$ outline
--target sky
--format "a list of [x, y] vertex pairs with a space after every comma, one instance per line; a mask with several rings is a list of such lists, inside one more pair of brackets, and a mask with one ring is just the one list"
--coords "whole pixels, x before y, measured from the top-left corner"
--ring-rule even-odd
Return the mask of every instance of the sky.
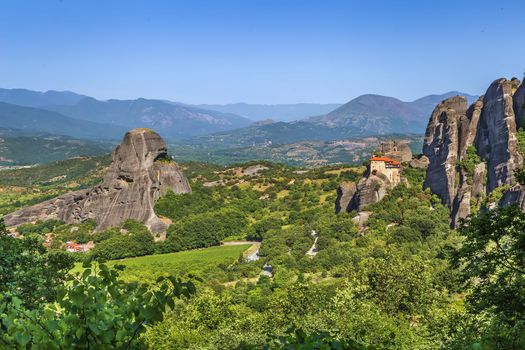
[[0, 87], [40, 90], [69, 90], [103, 99], [157, 98], [190, 103], [232, 103], [239, 102], [271, 104], [304, 102], [343, 103], [362, 94], [371, 93], [392, 96], [407, 101], [426, 95], [456, 90], [472, 94], [483, 94], [490, 83], [500, 77], [523, 77], [525, 66], [523, 36], [525, 32], [525, 1], [445, 0], [338, 1], [334, 0], [218, 0], [214, 1], [106, 0], [1, 0], [0, 5]]

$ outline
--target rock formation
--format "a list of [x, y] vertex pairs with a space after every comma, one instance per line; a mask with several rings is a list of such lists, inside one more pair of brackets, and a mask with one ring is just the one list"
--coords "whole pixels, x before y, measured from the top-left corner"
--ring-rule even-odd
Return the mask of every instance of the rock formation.
[[513, 107], [513, 101], [512, 97], [514, 81], [509, 81], [505, 79], [499, 79], [492, 83], [485, 95], [483, 101], [483, 107], [479, 121], [475, 143], [476, 149], [480, 157], [487, 162], [488, 179], [487, 180], [487, 192], [491, 192], [495, 188], [506, 184], [510, 184], [514, 183], [514, 174], [516, 170], [522, 167], [523, 161], [522, 156], [518, 153], [516, 119]]
[[380, 201], [386, 194], [388, 189], [393, 187], [397, 184], [391, 183], [385, 174], [378, 173], [375, 175], [368, 170], [357, 184], [350, 182], [345, 182], [341, 183], [337, 190], [337, 197], [335, 205], [335, 213], [356, 211], [359, 212], [369, 205]]
[[391, 140], [393, 141], [385, 142], [381, 143], [381, 148], [380, 150], [383, 155], [399, 162], [409, 162], [412, 158], [413, 154], [407, 142], [405, 141], [401, 141]]
[[409, 162], [409, 166], [413, 168], [423, 169], [427, 169], [427, 168], [429, 164], [429, 158], [423, 155], [419, 158], [415, 158], [413, 159]]
[[337, 196], [335, 209], [337, 213], [344, 211], [349, 211], [350, 204], [355, 194], [356, 190], [356, 186], [354, 182], [348, 182], [350, 181], [341, 183], [337, 190]]
[[[451, 226], [456, 226], [459, 221], [469, 215], [473, 204], [478, 206], [486, 194], [498, 187], [515, 184], [515, 173], [523, 166], [523, 159], [518, 150], [517, 128], [524, 120], [525, 87], [516, 79], [498, 79], [491, 84], [484, 96], [467, 108], [467, 100], [459, 96], [449, 98], [437, 106], [431, 116], [426, 131], [423, 152], [429, 161], [424, 186], [439, 196], [444, 204], [451, 208]], [[508, 194], [507, 199], [511, 197], [517, 200], [519, 196]]]
[[101, 230], [118, 225], [126, 219], [134, 219], [143, 223], [156, 233], [165, 232], [167, 225], [156, 216], [153, 209], [155, 201], [166, 193], [169, 188], [176, 193], [187, 193], [191, 191], [189, 184], [178, 165], [168, 157], [166, 145], [158, 134], [149, 129], [135, 129], [127, 132], [121, 144], [117, 146], [112, 155], [112, 162], [102, 183], [90, 189], [75, 191], [7, 215], [4, 219], [7, 226], [17, 226], [24, 223], [48, 219], [57, 219], [70, 223], [79, 223], [86, 219], [91, 218], [97, 222], [97, 230]]
[[385, 196], [387, 192], [387, 188], [391, 187], [390, 183], [386, 177], [381, 174], [375, 175], [370, 174], [370, 175], [363, 177], [359, 182], [354, 196], [351, 201], [347, 211], [355, 210], [359, 212], [364, 208], [369, 205], [380, 201]]
[[460, 120], [465, 120], [467, 108], [467, 100], [463, 97], [457, 96], [448, 99], [439, 104], [432, 113], [425, 135], [425, 140], [423, 148], [423, 153], [429, 160], [424, 187], [439, 195], [445, 205], [451, 206], [457, 191], [455, 180], [456, 178], [456, 163], [458, 159], [459, 147], [459, 126]]
[[517, 126], [523, 128], [525, 128], [525, 84], [521, 84], [514, 94], [513, 97], [513, 106], [515, 114]]

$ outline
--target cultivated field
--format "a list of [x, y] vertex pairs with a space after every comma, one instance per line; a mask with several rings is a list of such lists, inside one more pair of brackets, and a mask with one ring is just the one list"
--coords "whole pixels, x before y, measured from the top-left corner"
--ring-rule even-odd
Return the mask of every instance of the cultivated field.
[[[252, 245], [248, 244], [234, 245], [220, 246], [166, 254], [161, 254], [130, 258], [110, 262], [113, 264], [125, 265], [125, 269], [121, 272], [121, 276], [128, 281], [133, 281], [150, 282], [162, 275], [166, 275], [185, 276], [191, 274], [204, 278], [211, 276], [215, 279], [221, 280], [227, 277], [225, 269], [234, 262]], [[72, 271], [77, 272], [82, 269], [79, 263]]]

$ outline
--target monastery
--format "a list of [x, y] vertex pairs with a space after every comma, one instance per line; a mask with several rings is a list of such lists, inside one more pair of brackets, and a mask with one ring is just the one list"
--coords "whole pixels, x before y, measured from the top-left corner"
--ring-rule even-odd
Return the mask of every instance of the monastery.
[[401, 182], [401, 163], [387, 157], [371, 157], [370, 160], [370, 174], [374, 175], [383, 174], [394, 186]]

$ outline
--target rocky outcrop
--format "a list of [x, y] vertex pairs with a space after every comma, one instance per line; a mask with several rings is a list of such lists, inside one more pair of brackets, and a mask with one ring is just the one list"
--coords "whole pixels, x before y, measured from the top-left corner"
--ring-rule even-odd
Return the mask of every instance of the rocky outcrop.
[[415, 168], [421, 169], [425, 169], [427, 168], [429, 164], [429, 160], [428, 157], [423, 155], [419, 158], [415, 158], [410, 161], [409, 164], [410, 167]]
[[[451, 223], [454, 227], [462, 218], [466, 218], [470, 213], [472, 205], [479, 206], [485, 196], [497, 187], [515, 184], [515, 172], [523, 167], [523, 157], [519, 152], [517, 134], [517, 127], [525, 122], [525, 87], [516, 79], [498, 79], [491, 84], [484, 96], [466, 109], [466, 99], [459, 97], [448, 99], [438, 105], [432, 114], [426, 132], [423, 153], [430, 160], [424, 185], [441, 198], [442, 202], [451, 208]], [[504, 198], [503, 202], [508, 203], [513, 200], [521, 202], [520, 186], [515, 186]]]
[[5, 223], [9, 226], [16, 226], [28, 222], [33, 222], [40, 219], [57, 219], [70, 223], [79, 223], [86, 219], [91, 218], [97, 222], [97, 230], [101, 230], [118, 225], [126, 219], [134, 219], [145, 224], [154, 232], [165, 232], [167, 225], [156, 216], [153, 209], [155, 201], [166, 193], [170, 189], [177, 193], [187, 193], [191, 191], [188, 181], [177, 164], [167, 155], [167, 146], [158, 134], [149, 129], [134, 129], [126, 134], [121, 144], [117, 146], [112, 155], [112, 162], [102, 183], [90, 189], [72, 192], [30, 207], [15, 212], [5, 216]]
[[413, 155], [408, 143], [405, 141], [401, 141], [391, 140], [393, 141], [385, 142], [381, 143], [381, 148], [380, 150], [383, 155], [399, 162], [408, 162], [412, 159], [412, 155]]
[[500, 200], [498, 204], [500, 207], [509, 205], [514, 204], [518, 205], [525, 212], [525, 186], [521, 185], [515, 185], [504, 193], [503, 197]]
[[433, 193], [437, 194], [445, 205], [451, 207], [457, 192], [456, 175], [456, 164], [458, 160], [459, 144], [459, 123], [462, 121], [466, 122], [467, 102], [466, 98], [460, 96], [456, 96], [448, 99], [439, 104], [433, 112], [426, 130], [423, 149], [423, 153], [429, 160], [429, 164], [427, 170], [427, 175], [424, 184], [424, 188], [430, 188]]
[[516, 82], [503, 79], [498, 79], [491, 84], [486, 93], [483, 100], [483, 107], [480, 118], [475, 142], [475, 146], [480, 157], [487, 162], [487, 192], [491, 192], [495, 188], [504, 185], [514, 183], [514, 174], [516, 170], [522, 167], [523, 161], [522, 157], [518, 152], [516, 119], [513, 107], [513, 101], [512, 96]]
[[374, 175], [371, 174], [362, 178], [357, 185], [356, 192], [349, 205], [347, 211], [354, 211], [352, 210], [360, 211], [364, 209], [368, 205], [378, 202], [386, 195], [387, 191], [391, 184], [386, 177], [381, 175], [382, 174]]
[[337, 190], [337, 196], [335, 205], [335, 209], [336, 213], [349, 211], [350, 204], [354, 196], [357, 189], [355, 182], [344, 182], [340, 184]]
[[[354, 183], [355, 191], [353, 187], [351, 187], [354, 193], [354, 194], [346, 207], [346, 212], [357, 211], [362, 211], [367, 206], [379, 202], [386, 194], [388, 189], [393, 187], [395, 185], [390, 182], [386, 176], [382, 174], [373, 175], [367, 172], [357, 185], [356, 187]], [[337, 202], [336, 205], [336, 212], [340, 212], [337, 209]], [[348, 190], [348, 194], [352, 192]]]
[[525, 128], [525, 84], [521, 84], [514, 94], [513, 97], [513, 106], [516, 119], [516, 123], [518, 127]]
[[471, 212], [470, 204], [471, 198], [471, 189], [469, 184], [468, 184], [466, 171], [460, 169], [459, 173], [460, 179], [460, 186], [454, 198], [451, 215], [451, 223], [453, 227], [457, 226], [461, 220], [469, 216]]
[[459, 139], [460, 144], [458, 157], [461, 159], [465, 159], [467, 155], [467, 149], [473, 145], [477, 132], [480, 118], [483, 107], [483, 95], [478, 100], [469, 107], [466, 113], [462, 118], [460, 126]]

